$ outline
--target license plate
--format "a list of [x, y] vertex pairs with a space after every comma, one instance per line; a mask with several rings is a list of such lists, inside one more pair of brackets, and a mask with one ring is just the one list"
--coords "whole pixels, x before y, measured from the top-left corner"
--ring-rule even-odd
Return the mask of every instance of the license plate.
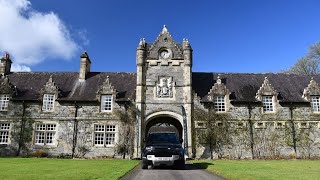
[[161, 161], [169, 161], [171, 159], [167, 157], [157, 157], [156, 160]]

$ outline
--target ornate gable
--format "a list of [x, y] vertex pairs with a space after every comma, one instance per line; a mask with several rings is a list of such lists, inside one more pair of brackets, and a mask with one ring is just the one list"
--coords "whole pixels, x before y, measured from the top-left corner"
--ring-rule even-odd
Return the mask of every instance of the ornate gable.
[[227, 88], [224, 83], [222, 83], [220, 76], [221, 75], [218, 75], [216, 83], [213, 85], [208, 94], [209, 94], [209, 100], [213, 100], [213, 97], [215, 96], [228, 95], [226, 96], [230, 95], [230, 93], [228, 89]]
[[265, 95], [273, 96], [277, 97], [278, 95], [278, 93], [277, 92], [269, 82], [268, 78], [266, 76], [262, 85], [256, 94], [256, 99], [260, 101], [262, 101], [262, 96]]
[[109, 77], [108, 75], [104, 83], [98, 88], [97, 94], [97, 98], [100, 102], [100, 96], [103, 95], [116, 95], [116, 91], [110, 82]]
[[158, 59], [159, 57], [159, 53], [164, 49], [168, 49], [170, 52], [170, 58], [173, 59], [183, 59], [183, 55], [181, 47], [177, 44], [175, 43], [167, 29], [165, 25], [164, 26], [161, 32], [158, 36], [154, 43], [151, 44], [148, 49], [147, 54], [147, 58], [150, 59]]
[[59, 94], [59, 89], [58, 87], [53, 80], [52, 76], [50, 76], [49, 80], [47, 82], [44, 86], [40, 91], [40, 99], [42, 99], [44, 94], [51, 94], [55, 95], [56, 98], [58, 98]]
[[0, 87], [0, 94], [8, 94], [12, 96], [15, 92], [16, 92], [14, 87], [10, 82], [8, 76], [5, 76], [3, 81], [1, 82]]
[[316, 81], [312, 78], [311, 79], [309, 85], [304, 89], [302, 97], [303, 98], [308, 101], [310, 101], [310, 96], [314, 95], [318, 95], [319, 97], [320, 93], [320, 88]]

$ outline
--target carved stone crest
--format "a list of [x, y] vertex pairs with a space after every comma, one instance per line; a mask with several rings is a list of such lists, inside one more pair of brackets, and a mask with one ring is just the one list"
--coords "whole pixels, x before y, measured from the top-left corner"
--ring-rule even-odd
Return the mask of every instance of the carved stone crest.
[[163, 77], [159, 79], [159, 83], [156, 86], [156, 97], [161, 98], [172, 98], [173, 96], [173, 81], [172, 77]]
[[52, 76], [51, 75], [49, 79], [40, 91], [40, 97], [38, 98], [42, 99], [44, 94], [54, 94], [56, 97], [57, 98], [59, 94], [59, 88], [55, 83], [53, 80]]
[[264, 95], [273, 96], [277, 97], [278, 95], [277, 91], [274, 88], [269, 81], [267, 77], [266, 76], [262, 85], [256, 94], [256, 99], [260, 101], [262, 101], [262, 96]]
[[302, 97], [303, 98], [308, 101], [310, 101], [310, 96], [315, 95], [320, 95], [320, 88], [317, 82], [312, 78], [311, 79], [311, 80], [308, 86], [304, 89]]

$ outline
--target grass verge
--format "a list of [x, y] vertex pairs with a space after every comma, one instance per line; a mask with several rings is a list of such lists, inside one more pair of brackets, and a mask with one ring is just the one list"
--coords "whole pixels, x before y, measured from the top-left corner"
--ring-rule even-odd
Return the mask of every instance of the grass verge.
[[134, 168], [135, 166], [139, 164], [139, 161], [133, 160], [106, 159], [92, 160], [68, 159], [60, 159], [38, 158], [0, 158], [0, 167], [1, 171], [0, 175], [0, 179], [12, 180], [19, 179], [60, 179], [107, 179], [109, 180], [118, 179]]
[[286, 179], [290, 180], [295, 179], [306, 179], [311, 180], [320, 178], [320, 160], [214, 160], [212, 161], [208, 160], [203, 161], [192, 161], [194, 165], [201, 169], [206, 169], [209, 171], [228, 179], [265, 179], [276, 180], [280, 179], [284, 180]]

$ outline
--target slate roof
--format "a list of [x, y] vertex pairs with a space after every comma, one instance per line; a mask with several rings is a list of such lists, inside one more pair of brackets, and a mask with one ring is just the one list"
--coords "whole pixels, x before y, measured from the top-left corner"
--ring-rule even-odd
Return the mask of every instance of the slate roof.
[[[106, 79], [108, 75], [111, 83], [117, 91], [117, 95], [116, 100], [121, 101], [126, 101], [129, 99], [135, 99], [136, 77], [136, 73], [130, 73], [122, 72], [118, 73], [114, 72], [92, 72], [88, 73], [87, 78], [85, 82], [79, 82], [78, 78], [79, 72], [15, 72], [8, 75], [10, 81], [12, 85], [16, 86], [17, 90], [17, 96], [13, 97], [16, 100], [40, 100], [40, 91], [51, 76], [58, 87], [61, 93], [58, 100], [63, 101], [97, 101], [96, 96], [98, 89]], [[256, 102], [255, 96], [262, 84], [265, 77], [268, 77], [269, 81], [276, 91], [279, 93], [278, 98], [281, 102], [306, 102], [302, 97], [303, 91], [308, 85], [312, 76], [290, 74], [280, 73], [276, 74], [270, 73], [260, 74], [240, 73], [213, 73], [193, 72], [192, 76], [193, 85], [193, 89], [201, 99], [203, 101], [207, 101], [208, 93], [216, 81], [218, 74], [220, 74], [222, 81], [230, 91], [230, 100], [241, 102]], [[320, 76], [314, 76], [314, 80], [320, 84]]]
[[97, 101], [96, 97], [98, 89], [101, 86], [108, 76], [111, 83], [117, 91], [117, 95], [116, 99], [119, 101], [125, 101], [134, 98], [135, 94], [136, 78], [136, 73], [111, 73], [91, 72], [87, 74], [87, 78], [85, 82], [79, 82], [79, 72], [19, 72], [17, 73], [12, 73], [8, 75], [9, 80], [13, 86], [16, 86], [17, 90], [17, 96], [14, 97], [15, 100], [36, 100], [40, 98], [40, 91], [51, 76], [52, 76], [53, 80], [58, 87], [61, 93], [58, 100], [73, 101]]
[[[307, 87], [311, 79], [312, 76], [281, 73], [276, 74], [272, 73], [251, 74], [249, 73], [219, 73], [223, 84], [224, 83], [231, 93], [230, 100], [247, 102], [249, 101], [254, 102], [256, 101], [255, 97], [257, 92], [264, 82], [264, 78], [267, 77], [270, 83], [279, 94], [277, 99], [281, 102], [307, 102], [302, 98], [303, 90]], [[208, 93], [217, 79], [218, 73], [203, 73], [193, 72], [193, 89], [201, 98], [204, 102], [207, 99]], [[320, 76], [314, 76], [314, 80], [318, 83], [320, 83]]]

